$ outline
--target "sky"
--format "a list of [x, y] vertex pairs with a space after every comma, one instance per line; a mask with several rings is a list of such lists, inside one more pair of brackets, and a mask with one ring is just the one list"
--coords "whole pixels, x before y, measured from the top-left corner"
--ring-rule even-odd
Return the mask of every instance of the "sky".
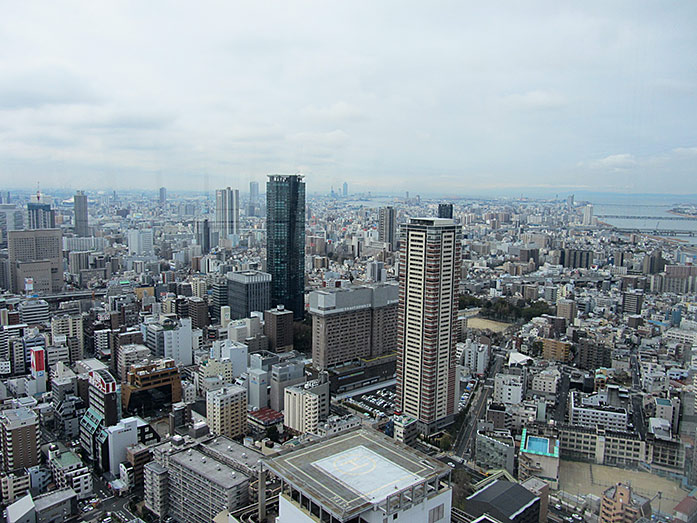
[[250, 180], [264, 182], [267, 173], [305, 173], [309, 192], [326, 191], [347, 181], [351, 192], [451, 195], [597, 192], [697, 194], [697, 2], [593, 1], [586, 2], [356, 1], [87, 2], [0, 2], [0, 187], [49, 187], [79, 189], [210, 190], [227, 186], [246, 189]]

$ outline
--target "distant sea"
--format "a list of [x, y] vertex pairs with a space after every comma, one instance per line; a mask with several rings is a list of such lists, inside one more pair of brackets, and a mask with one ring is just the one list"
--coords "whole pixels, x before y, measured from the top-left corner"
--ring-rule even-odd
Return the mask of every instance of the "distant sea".
[[[594, 214], [598, 220], [619, 228], [688, 231], [693, 231], [697, 236], [697, 220], [692, 221], [670, 220], [665, 218], [678, 216], [668, 212], [681, 204], [690, 203], [695, 200], [687, 202], [678, 198], [662, 195], [643, 195], [639, 197], [626, 195], [605, 195], [601, 198], [588, 199], [594, 206]], [[686, 244], [697, 245], [697, 237], [681, 236], [669, 237], [681, 240]], [[618, 216], [615, 218], [603, 218], [602, 215], [609, 215]]]

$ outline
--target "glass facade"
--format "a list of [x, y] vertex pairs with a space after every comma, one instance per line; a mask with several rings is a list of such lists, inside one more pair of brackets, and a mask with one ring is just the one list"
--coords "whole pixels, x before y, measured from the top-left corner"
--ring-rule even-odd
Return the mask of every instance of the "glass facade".
[[267, 271], [272, 275], [271, 290], [271, 306], [284, 305], [286, 309], [293, 311], [295, 319], [302, 319], [304, 312], [304, 256], [305, 234], [305, 186], [302, 175], [269, 175], [267, 186]]

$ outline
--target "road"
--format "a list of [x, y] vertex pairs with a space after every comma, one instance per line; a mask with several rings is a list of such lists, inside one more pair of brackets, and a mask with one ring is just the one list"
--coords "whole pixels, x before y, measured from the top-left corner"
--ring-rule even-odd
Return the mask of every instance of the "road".
[[570, 376], [568, 371], [563, 371], [561, 377], [557, 398], [557, 402], [554, 414], [554, 419], [557, 424], [560, 424], [564, 422], [567, 411], [567, 401], [570, 384]]
[[493, 392], [493, 378], [500, 370], [503, 364], [504, 356], [498, 354], [494, 356], [494, 363], [490, 367], [487, 373], [485, 380], [481, 382], [474, 397], [470, 403], [469, 411], [454, 445], [454, 453], [458, 456], [464, 457], [466, 453], [470, 456], [473, 449], [473, 441], [476, 434], [477, 424], [478, 420], [484, 418], [486, 414], [485, 408]]

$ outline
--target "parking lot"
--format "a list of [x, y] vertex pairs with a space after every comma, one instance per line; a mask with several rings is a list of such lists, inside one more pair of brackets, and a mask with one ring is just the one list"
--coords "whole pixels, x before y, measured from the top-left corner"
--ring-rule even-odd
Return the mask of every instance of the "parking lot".
[[360, 394], [354, 397], [346, 399], [347, 406], [356, 406], [365, 411], [370, 415], [377, 419], [384, 418], [394, 413], [394, 404], [396, 395], [394, 386], [390, 386], [383, 389], [379, 389], [370, 393]]

